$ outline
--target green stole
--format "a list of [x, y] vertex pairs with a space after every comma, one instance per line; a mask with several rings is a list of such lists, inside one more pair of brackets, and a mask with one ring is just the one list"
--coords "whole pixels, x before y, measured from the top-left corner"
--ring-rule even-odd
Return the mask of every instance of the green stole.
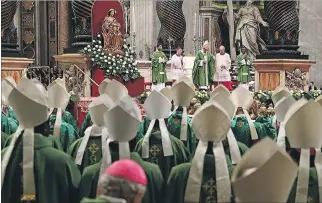
[[78, 131], [77, 122], [75, 118], [73, 117], [71, 113], [65, 110], [63, 112], [62, 120], [71, 125], [72, 126], [73, 126], [75, 132], [75, 136], [78, 138]]
[[[34, 165], [36, 189], [36, 200], [40, 203], [78, 203], [78, 189], [81, 178], [81, 176], [75, 164], [70, 156], [56, 149], [52, 148], [52, 142], [47, 137], [34, 133]], [[23, 135], [20, 135], [13, 150], [12, 154], [7, 167], [2, 190], [1, 201], [4, 203], [13, 203], [20, 202], [21, 196], [23, 192], [22, 181], [22, 162], [23, 156], [22, 139]], [[5, 148], [2, 152], [2, 159], [4, 153], [7, 153]]]
[[[155, 51], [152, 56], [152, 83], [165, 83], [168, 81], [166, 73], [166, 65], [167, 59], [165, 55], [162, 51]], [[159, 57], [160, 57], [163, 56], [165, 61], [165, 63], [159, 63]]]
[[[168, 119], [167, 127], [170, 134], [174, 136], [179, 139], [180, 139], [181, 128], [182, 112], [175, 111], [177, 112], [172, 113]], [[196, 138], [193, 132], [193, 130], [191, 124], [191, 120], [192, 120], [189, 116], [187, 119], [188, 128], [187, 126], [187, 141], [183, 141], [184, 144], [189, 152], [189, 153], [193, 153], [195, 151], [196, 147]]]
[[[184, 203], [185, 193], [186, 187], [191, 166], [191, 163], [184, 163], [173, 168], [170, 175], [168, 179], [168, 183], [166, 197], [166, 201], [164, 202], [171, 203]], [[216, 180], [215, 167], [215, 162], [213, 154], [208, 154], [208, 151], [204, 158], [204, 165], [202, 181], [200, 191], [200, 198], [199, 202], [205, 203], [208, 202], [217, 202]], [[227, 167], [228, 165], [229, 174], [231, 175], [234, 167], [231, 163], [230, 159], [226, 155]]]
[[79, 130], [79, 137], [83, 137], [86, 129], [90, 126], [91, 126], [91, 118], [90, 113], [87, 113], [87, 114]]
[[[189, 161], [190, 154], [181, 141], [175, 137], [171, 135], [170, 134], [170, 139], [173, 151], [173, 156], [169, 156], [165, 157], [163, 153], [163, 150], [161, 138], [161, 132], [159, 131], [154, 131], [153, 133], [152, 131], [149, 141], [149, 158], [145, 158], [142, 160], [158, 165], [162, 173], [164, 179], [167, 180], [172, 168], [173, 167], [178, 165]], [[135, 148], [135, 151], [139, 153], [138, 154], [142, 155], [142, 146], [144, 138], [142, 138], [137, 144]]]
[[[102, 137], [100, 136], [90, 136], [87, 143], [86, 148], [83, 155], [82, 164], [80, 165], [78, 165], [78, 167], [81, 173], [82, 173], [85, 167], [95, 164], [100, 162], [102, 158]], [[73, 160], [75, 160], [77, 155], [78, 150], [82, 142], [83, 138], [81, 138], [77, 140], [69, 147], [68, 152], [73, 158]]]
[[1, 117], [1, 131], [7, 134], [7, 135], [11, 135], [11, 134], [15, 133], [18, 127], [18, 125], [16, 121], [16, 120], [13, 119], [3, 114], [2, 112]]
[[[164, 203], [165, 183], [160, 170], [156, 165], [143, 161], [139, 154], [135, 152], [131, 152], [131, 159], [137, 162], [144, 170], [147, 176], [148, 182], [147, 186], [146, 191], [142, 200], [142, 203]], [[100, 162], [93, 165], [86, 167], [83, 173], [81, 182], [80, 187], [80, 199], [85, 197], [94, 199], [96, 196], [97, 189], [100, 170], [101, 162]], [[112, 150], [112, 161], [118, 160], [119, 155], [118, 150]]]

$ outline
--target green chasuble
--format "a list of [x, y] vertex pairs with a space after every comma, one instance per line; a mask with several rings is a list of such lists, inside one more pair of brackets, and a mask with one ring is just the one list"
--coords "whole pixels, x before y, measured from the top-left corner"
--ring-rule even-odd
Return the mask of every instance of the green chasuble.
[[[71, 144], [76, 140], [76, 136], [75, 131], [72, 125], [69, 124], [62, 120], [60, 130], [60, 134], [59, 139], [62, 145], [64, 153], [65, 151], [66, 153], [68, 149]], [[56, 115], [51, 115], [49, 118], [49, 124], [50, 134], [53, 135], [54, 131], [54, 127], [56, 119]]]
[[139, 127], [136, 138], [136, 142], [137, 142], [142, 139], [145, 135], [147, 131], [151, 121], [148, 117], [149, 116], [145, 116]]
[[79, 137], [83, 137], [84, 135], [85, 130], [90, 126], [92, 125], [91, 120], [90, 112], [89, 114], [88, 112], [79, 130]]
[[254, 121], [257, 123], [261, 123], [266, 133], [266, 136], [268, 136], [272, 139], [275, 139], [277, 134], [277, 130], [273, 125], [270, 119], [270, 118], [264, 116], [260, 116]]
[[[51, 143], [51, 147], [52, 147], [58, 150], [63, 151], [63, 148], [61, 142], [59, 138], [55, 136], [43, 136], [46, 137]], [[10, 135], [7, 139], [4, 145], [4, 147], [8, 147], [10, 145], [13, 135]]]
[[[90, 136], [87, 143], [83, 156], [82, 163], [81, 165], [78, 165], [78, 167], [81, 173], [82, 173], [84, 168], [90, 165], [96, 164], [96, 163], [100, 162], [100, 161], [102, 157], [102, 140], [101, 142], [102, 137], [100, 136]], [[77, 154], [78, 150], [82, 142], [83, 138], [81, 138], [77, 140], [69, 147], [68, 154], [70, 154], [73, 158], [75, 161]]]
[[[170, 175], [168, 179], [166, 198], [166, 203], [184, 203], [185, 192], [190, 170], [191, 166], [191, 163], [184, 163], [173, 168]], [[217, 202], [216, 179], [216, 175], [215, 160], [213, 154], [207, 153], [204, 158], [204, 164], [202, 181], [200, 189], [200, 203], [213, 203]], [[228, 166], [229, 174], [231, 175], [234, 168], [228, 156], [226, 156], [227, 166]]]
[[1, 149], [3, 149], [5, 145], [5, 143], [9, 136], [5, 133], [3, 132], [1, 132]]
[[[69, 155], [53, 148], [50, 140], [40, 134], [34, 134], [34, 168], [35, 174], [36, 196], [36, 202], [41, 203], [79, 203], [78, 199], [79, 193], [78, 189], [81, 178], [81, 176], [74, 162]], [[19, 203], [23, 192], [22, 181], [22, 161], [23, 157], [22, 152], [23, 151], [22, 144], [22, 136], [21, 134], [17, 141], [6, 170], [6, 173], [2, 190], [1, 201], [3, 203]], [[3, 155], [7, 149], [2, 150], [2, 159]]]
[[[131, 152], [131, 159], [138, 163], [144, 170], [146, 174], [148, 182], [147, 186], [146, 191], [142, 200], [142, 203], [164, 203], [165, 183], [160, 170], [157, 165], [143, 161], [139, 154], [135, 152]], [[83, 173], [81, 182], [80, 187], [80, 199], [85, 197], [90, 198], [95, 198], [96, 196], [98, 182], [101, 164], [100, 162], [93, 165], [86, 167]], [[112, 161], [118, 160], [118, 156], [119, 156], [118, 152], [116, 153], [112, 153]]]
[[[161, 132], [159, 131], [153, 131], [153, 129], [149, 140], [149, 158], [143, 159], [145, 161], [158, 165], [162, 173], [164, 179], [167, 180], [168, 177], [173, 167], [178, 165], [189, 161], [190, 154], [182, 142], [174, 136], [170, 135], [170, 139], [174, 155], [165, 157], [163, 153], [163, 150], [161, 136]], [[137, 151], [141, 156], [142, 152], [142, 145], [144, 138], [142, 138], [137, 144], [135, 148], [136, 153]]]
[[2, 113], [1, 116], [1, 131], [9, 135], [10, 135], [16, 132], [17, 128], [18, 128], [18, 124], [17, 123], [14, 119], [7, 116]]
[[77, 122], [75, 118], [73, 117], [71, 113], [65, 110], [64, 112], [63, 110], [63, 113], [62, 120], [71, 125], [72, 125], [75, 131], [75, 135], [77, 136], [78, 139], [78, 131]]
[[250, 82], [251, 77], [250, 72], [250, 71], [252, 64], [250, 60], [245, 60], [243, 55], [238, 55], [237, 58], [237, 63], [238, 77], [238, 81], [242, 83], [246, 83]]
[[[308, 195], [308, 199], [307, 203], [318, 203], [319, 201], [319, 192], [318, 179], [317, 172], [315, 167], [311, 167], [310, 169], [309, 176], [309, 184]], [[289, 197], [287, 203], [295, 203], [297, 184], [297, 178], [294, 182], [292, 189], [289, 195]], [[321, 193], [320, 195], [322, 195]]]
[[[251, 136], [249, 127], [247, 119], [245, 116], [236, 116], [232, 121], [232, 130], [235, 136], [236, 140], [244, 144], [248, 147], [250, 148], [255, 142], [251, 139]], [[267, 134], [267, 129], [266, 125], [268, 124], [264, 123], [254, 122], [254, 125], [256, 129], [259, 140], [264, 138], [267, 136], [274, 140], [275, 138], [275, 133], [271, 134]]]
[[192, 73], [193, 83], [198, 87], [202, 86], [206, 86], [206, 73], [205, 66], [200, 66], [200, 63], [203, 59], [204, 61], [204, 56], [207, 55], [207, 60], [208, 72], [207, 70], [208, 78], [208, 84], [211, 85], [213, 81], [214, 73], [214, 64], [215, 62], [213, 57], [210, 52], [207, 52], [205, 55], [202, 50], [199, 50], [197, 54], [195, 59], [193, 68]]
[[[152, 83], [165, 83], [168, 81], [166, 73], [166, 63], [168, 60], [165, 55], [164, 52], [158, 50], [154, 52], [152, 56]], [[160, 64], [159, 59], [162, 55], [165, 62]]]
[[[168, 119], [167, 127], [170, 134], [174, 136], [179, 139], [180, 139], [181, 128], [182, 112], [178, 111], [177, 111], [173, 113], [172, 113]], [[194, 152], [196, 148], [196, 138], [193, 132], [191, 121], [192, 120], [188, 115], [187, 118], [187, 125], [188, 123], [187, 132], [187, 141], [183, 141], [183, 142], [190, 154]]]

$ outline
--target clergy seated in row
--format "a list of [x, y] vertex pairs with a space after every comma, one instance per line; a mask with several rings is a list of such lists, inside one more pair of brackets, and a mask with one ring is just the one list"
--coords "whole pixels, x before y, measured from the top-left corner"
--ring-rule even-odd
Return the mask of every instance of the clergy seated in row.
[[[104, 80], [103, 80], [99, 86], [99, 93], [100, 95], [105, 94], [107, 94], [112, 100], [114, 102], [124, 96], [128, 95], [128, 91], [126, 87], [123, 84], [116, 80], [111, 80], [107, 78]], [[90, 113], [87, 113], [87, 114], [79, 130], [79, 136], [82, 137], [83, 137], [86, 129], [93, 124], [92, 122]]]
[[165, 120], [170, 114], [171, 104], [168, 98], [161, 93], [156, 91], [152, 91], [152, 92], [145, 101], [143, 107], [146, 113], [151, 120], [147, 131], [144, 137], [140, 140], [138, 142], [136, 146], [135, 151], [139, 153], [144, 160], [153, 163], [157, 164], [160, 168], [164, 179], [167, 180], [168, 177], [172, 168], [173, 167], [182, 163], [189, 161], [189, 153], [183, 143], [177, 138], [171, 135], [168, 131], [166, 125]]
[[299, 169], [296, 181], [295, 181], [287, 202], [291, 203], [294, 202], [322, 202], [322, 190], [321, 192], [322, 184], [322, 150], [321, 152], [322, 140], [321, 134], [322, 128], [322, 107], [316, 102], [312, 100], [308, 101], [302, 99], [295, 102], [289, 107], [285, 116], [285, 131], [286, 137], [284, 136], [284, 140], [286, 149], [294, 160], [298, 163]]
[[[50, 120], [49, 118], [46, 122], [42, 123], [41, 127], [38, 128], [38, 133], [48, 138], [48, 140], [52, 143], [51, 146], [56, 149], [63, 151], [63, 148], [62, 143], [59, 136], [52, 136], [52, 133], [50, 133]], [[44, 94], [42, 95], [46, 95], [47, 99], [47, 92], [44, 86], [37, 80], [31, 80], [35, 85], [38, 88], [36, 89]], [[4, 144], [4, 147], [9, 147], [9, 146], [16, 135], [15, 134], [11, 134], [6, 140]], [[21, 132], [21, 128], [18, 127], [17, 131], [18, 135], [20, 130]], [[51, 110], [49, 110], [49, 115], [51, 114]], [[48, 101], [49, 103], [48, 99], [45, 101]]]
[[172, 170], [168, 180], [167, 194], [167, 198], [165, 202], [170, 203], [199, 202], [231, 202], [232, 198], [230, 179], [234, 166], [233, 166], [229, 157], [225, 153], [222, 142], [225, 138], [230, 128], [230, 121], [231, 119], [225, 109], [219, 104], [214, 101], [204, 103], [198, 110], [197, 110], [192, 120], [192, 125], [197, 137], [199, 140], [198, 145], [191, 163], [185, 163], [174, 167]]
[[[297, 165], [288, 154], [273, 141], [270, 138], [266, 137], [251, 148], [247, 154], [245, 154], [239, 163], [234, 169], [231, 179], [232, 188], [234, 192], [234, 202], [239, 203], [243, 202], [251, 203], [286, 202], [291, 189], [297, 174]], [[306, 202], [305, 200], [300, 202]]]
[[84, 168], [90, 165], [96, 164], [100, 161], [102, 157], [102, 153], [104, 150], [106, 141], [108, 136], [108, 132], [105, 126], [103, 114], [110, 108], [115, 104], [110, 97], [106, 94], [102, 94], [91, 102], [88, 107], [92, 120], [93, 124], [85, 130], [85, 135], [74, 142], [69, 148], [68, 153], [72, 156], [79, 168], [82, 174]]
[[116, 161], [109, 166], [99, 178], [98, 187], [98, 194], [97, 198], [93, 199], [84, 198], [81, 203], [135, 203], [141, 202], [143, 196], [145, 192], [147, 184], [147, 178], [145, 172], [141, 166], [134, 161], [129, 159], [122, 160]]
[[257, 119], [263, 123], [257, 122], [252, 120], [249, 114], [248, 109], [250, 109], [253, 104], [253, 98], [249, 91], [243, 87], [239, 86], [231, 93], [230, 98], [231, 100], [237, 108], [236, 115], [232, 122], [232, 130], [237, 140], [238, 141], [244, 143], [247, 147], [251, 147], [254, 144], [259, 140], [264, 138], [264, 137], [268, 136], [274, 139], [276, 135], [275, 128], [272, 127], [270, 122], [266, 119], [260, 118]]
[[52, 147], [52, 142], [46, 137], [40, 134], [43, 130], [42, 124], [48, 120], [49, 114], [49, 108], [47, 98], [45, 91], [41, 91], [33, 81], [23, 77], [17, 87], [13, 89], [8, 98], [8, 102], [15, 112], [20, 125], [17, 131], [13, 136], [9, 147], [2, 150], [2, 185], [1, 202], [8, 203], [27, 201], [54, 203], [78, 203], [78, 189], [81, 177], [76, 165], [73, 161], [70, 156], [61, 151], [57, 150]]
[[144, 161], [137, 152], [130, 152], [129, 147], [130, 142], [136, 142], [135, 136], [141, 120], [141, 115], [140, 110], [136, 103], [128, 95], [119, 100], [121, 101], [116, 101], [116, 105], [104, 113], [104, 117], [105, 125], [109, 131], [109, 138], [106, 143], [106, 149], [102, 159], [99, 163], [86, 167], [83, 173], [80, 188], [80, 199], [85, 197], [90, 198], [96, 198], [99, 177], [111, 163], [120, 159], [129, 159], [129, 158], [139, 164], [144, 170], [148, 180], [148, 186], [143, 196], [142, 203], [163, 203], [165, 183], [160, 170], [157, 165]]
[[191, 124], [191, 119], [188, 115], [187, 108], [189, 106], [190, 102], [195, 95], [195, 87], [192, 81], [188, 77], [183, 76], [183, 77], [177, 79], [175, 83], [172, 86], [170, 90], [171, 99], [174, 101], [175, 109], [171, 114], [168, 119], [168, 123], [167, 125], [169, 133], [182, 141], [186, 147], [189, 153], [194, 153], [196, 146], [196, 139], [193, 132]]
[[12, 90], [12, 89], [16, 87], [16, 83], [12, 77], [8, 76], [8, 77], [2, 79], [1, 84], [1, 105], [2, 109], [1, 114], [1, 131], [8, 135], [10, 135], [17, 131], [18, 126], [18, 122], [15, 117], [15, 113], [14, 115], [12, 109], [9, 105], [8, 102], [8, 97]]
[[[223, 141], [223, 145], [225, 152], [225, 154], [229, 157], [232, 162], [233, 165], [238, 164], [241, 159], [242, 156], [247, 152], [249, 148], [244, 144], [240, 142], [237, 141], [231, 128], [230, 128], [227, 134], [227, 136]], [[234, 118], [236, 108], [234, 104], [231, 100], [229, 96], [230, 94], [227, 88], [223, 86], [217, 86], [211, 94], [211, 99], [207, 102], [212, 102], [214, 101], [223, 107], [228, 114], [230, 121]]]

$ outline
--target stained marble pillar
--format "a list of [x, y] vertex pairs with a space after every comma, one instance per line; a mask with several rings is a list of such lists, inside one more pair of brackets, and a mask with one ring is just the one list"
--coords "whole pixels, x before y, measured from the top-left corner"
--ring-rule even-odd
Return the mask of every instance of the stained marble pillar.
[[199, 24], [197, 23], [200, 21], [196, 20], [199, 18], [199, 1], [197, 0], [187, 0], [183, 2], [183, 12], [187, 23], [186, 24], [186, 31], [185, 40], [184, 45], [185, 43], [184, 52], [185, 50], [185, 55], [190, 55], [188, 54], [194, 55], [194, 44], [193, 40], [195, 33], [197, 38], [198, 36], [198, 28]]
[[59, 24], [58, 31], [59, 40], [58, 41], [58, 54], [63, 54], [64, 48], [67, 48], [69, 45], [69, 32], [70, 34], [69, 18], [71, 17], [69, 14], [69, 5], [68, 7], [69, 1], [65, 0], [63, 0], [58, 2], [58, 10], [59, 14], [58, 19]]
[[[148, 60], [154, 51], [154, 48], [156, 44], [156, 37], [157, 35], [155, 27], [156, 27], [155, 22], [156, 17], [155, 2], [150, 0], [136, 0], [134, 1], [130, 1], [130, 34], [131, 44], [133, 47], [133, 32], [135, 31], [136, 34], [135, 39], [135, 46], [138, 60]], [[132, 14], [134, 10], [134, 15]]]

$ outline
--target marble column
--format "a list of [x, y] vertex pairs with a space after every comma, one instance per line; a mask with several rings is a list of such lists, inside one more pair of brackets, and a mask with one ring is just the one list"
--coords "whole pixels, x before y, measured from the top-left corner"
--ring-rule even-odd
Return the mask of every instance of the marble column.
[[[140, 60], [148, 60], [154, 51], [154, 48], [156, 44], [156, 37], [157, 35], [155, 27], [156, 10], [155, 9], [155, 2], [150, 0], [136, 0], [130, 2], [130, 16], [129, 14], [130, 22], [130, 34], [131, 44], [133, 47], [133, 30], [136, 33], [135, 40], [137, 59]], [[135, 18], [133, 20], [133, 9]]]
[[[185, 43], [184, 52], [185, 50], [185, 55], [190, 55], [188, 54], [194, 55], [194, 44], [193, 40], [194, 36], [195, 33], [197, 38], [198, 36], [198, 29], [199, 23], [198, 25], [199, 7], [199, 1], [197, 0], [187, 0], [183, 2], [183, 12], [185, 16], [186, 22], [186, 31], [185, 40], [184, 45]], [[196, 19], [195, 20], [195, 15], [198, 18]], [[197, 31], [196, 32], [196, 33], [193, 32]]]
[[58, 54], [63, 54], [64, 50], [64, 48], [67, 48], [69, 44], [69, 40], [70, 26], [68, 25], [70, 16], [69, 13], [69, 5], [68, 7], [69, 1], [65, 0], [63, 0], [58, 2], [58, 14], [59, 12], [58, 19], [59, 25], [58, 30], [58, 34], [59, 38], [58, 43]]

